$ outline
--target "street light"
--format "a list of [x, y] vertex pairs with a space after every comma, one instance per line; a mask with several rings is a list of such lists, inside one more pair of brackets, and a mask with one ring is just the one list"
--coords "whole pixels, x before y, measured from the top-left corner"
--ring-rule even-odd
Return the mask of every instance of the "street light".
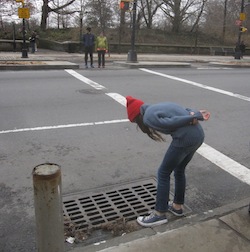
[[135, 48], [135, 37], [136, 21], [136, 14], [137, 0], [134, 0], [133, 3], [133, 17], [131, 40], [131, 50], [129, 50], [127, 60], [127, 62], [131, 62], [136, 63], [137, 61], [137, 54]]
[[22, 3], [22, 8], [19, 8], [18, 11], [19, 18], [22, 18], [23, 20], [22, 33], [23, 37], [22, 52], [22, 58], [28, 58], [28, 52], [27, 48], [25, 34], [26, 36], [25, 19], [25, 18], [29, 18], [30, 16], [29, 10], [28, 8], [24, 8], [24, 0], [16, 0], [16, 2], [21, 3]]
[[[240, 59], [241, 57], [240, 42], [241, 44], [241, 36], [242, 32], [241, 27], [239, 27], [238, 38], [238, 40], [236, 46], [235, 55], [235, 59]], [[245, 19], [244, 8], [244, 4], [245, 6], [244, 0], [242, 0], [241, 5], [240, 21], [244, 21]]]
[[80, 32], [79, 41], [80, 53], [84, 52], [83, 51], [82, 43], [83, 27], [83, 4], [82, 0], [81, 1], [81, 9], [79, 13], [80, 13]]

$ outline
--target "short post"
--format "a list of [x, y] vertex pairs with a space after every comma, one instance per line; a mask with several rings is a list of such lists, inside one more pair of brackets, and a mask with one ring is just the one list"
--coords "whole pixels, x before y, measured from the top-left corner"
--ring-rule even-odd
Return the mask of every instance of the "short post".
[[64, 236], [63, 215], [62, 206], [61, 183], [61, 171], [59, 165], [48, 163], [47, 163], [36, 166], [33, 171], [34, 202], [35, 208], [36, 225], [37, 251], [42, 252], [64, 252]]

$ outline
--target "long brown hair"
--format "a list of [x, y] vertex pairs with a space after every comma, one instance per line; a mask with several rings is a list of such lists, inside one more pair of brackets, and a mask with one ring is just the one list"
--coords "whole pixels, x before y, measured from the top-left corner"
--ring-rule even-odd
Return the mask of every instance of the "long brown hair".
[[142, 132], [146, 134], [152, 139], [156, 141], [163, 142], [166, 140], [160, 135], [162, 134], [159, 133], [155, 130], [147, 126], [143, 123], [143, 117], [140, 113], [135, 119], [134, 121], [141, 130]]

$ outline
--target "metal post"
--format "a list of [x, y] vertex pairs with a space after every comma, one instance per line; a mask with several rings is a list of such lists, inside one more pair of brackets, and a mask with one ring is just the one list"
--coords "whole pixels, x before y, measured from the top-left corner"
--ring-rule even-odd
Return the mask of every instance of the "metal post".
[[[25, 22], [25, 18], [23, 18], [23, 23], [22, 32], [23, 38], [22, 53], [22, 58], [28, 58], [28, 53], [26, 41], [26, 36], [25, 38], [26, 33]], [[25, 1], [22, 1], [22, 5], [23, 9], [25, 5], [24, 2]]]
[[16, 52], [16, 33], [15, 22], [12, 22], [13, 26], [13, 51]]
[[83, 41], [82, 43], [83, 39], [82, 37], [83, 35], [83, 4], [82, 0], [81, 1], [81, 7], [79, 16], [80, 18], [80, 27], [79, 42], [79, 49], [80, 53], [83, 53]]
[[79, 41], [79, 45], [80, 53], [84, 52], [83, 51], [83, 41], [82, 43], [83, 39], [82, 37], [83, 35], [83, 13], [81, 9], [80, 14], [80, 32]]
[[23, 17], [23, 28], [22, 28], [23, 30], [22, 35], [23, 33], [23, 38], [22, 53], [22, 58], [28, 58], [28, 55], [27, 48], [25, 35], [26, 31], [25, 24], [25, 20]]
[[[236, 46], [235, 55], [235, 59], [240, 59], [241, 57], [240, 42], [241, 44], [241, 29], [239, 26], [238, 40]], [[241, 5], [241, 13], [244, 13], [244, 0], [242, 0]]]
[[133, 5], [133, 20], [132, 27], [131, 44], [131, 49], [128, 53], [127, 62], [132, 62], [136, 63], [137, 61], [137, 54], [135, 48], [135, 37], [136, 21], [136, 12], [137, 4], [137, 0], [134, 0]]
[[64, 237], [63, 214], [62, 207], [61, 184], [61, 171], [59, 166], [55, 164], [46, 163], [37, 166], [34, 168], [33, 173], [34, 200], [36, 221], [37, 249], [40, 252], [64, 252]]
[[80, 39], [79, 37], [80, 41], [82, 41], [82, 37], [83, 31], [82, 32], [83, 24], [83, 12], [81, 9], [80, 14]]

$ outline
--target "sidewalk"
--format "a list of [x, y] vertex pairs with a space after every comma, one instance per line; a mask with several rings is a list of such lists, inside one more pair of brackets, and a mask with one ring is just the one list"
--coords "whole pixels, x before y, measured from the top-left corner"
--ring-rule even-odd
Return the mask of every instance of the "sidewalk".
[[141, 251], [146, 252], [216, 252], [250, 252], [250, 215], [248, 212], [249, 198], [236, 203], [232, 204], [197, 215], [182, 218], [154, 228], [143, 228], [139, 231], [121, 236], [108, 241], [102, 241], [96, 244], [89, 246], [73, 248], [69, 251], [76, 252], [137, 252]]
[[[106, 54], [106, 68], [117, 66], [116, 67], [136, 68], [143, 67], [189, 67], [193, 64], [198, 63], [204, 63], [216, 66], [231, 67], [250, 67], [250, 56], [245, 56], [244, 59], [239, 60], [235, 60], [233, 56], [221, 56], [199, 55], [155, 54], [137, 54], [137, 58], [138, 62], [136, 63], [127, 62], [127, 54]], [[41, 49], [40, 49], [34, 54], [28, 53], [28, 58], [22, 58], [22, 52], [0, 52], [0, 70], [31, 70], [36, 69], [75, 69], [84, 68], [84, 53], [70, 53]], [[94, 63], [96, 66], [97, 55], [94, 53]]]

